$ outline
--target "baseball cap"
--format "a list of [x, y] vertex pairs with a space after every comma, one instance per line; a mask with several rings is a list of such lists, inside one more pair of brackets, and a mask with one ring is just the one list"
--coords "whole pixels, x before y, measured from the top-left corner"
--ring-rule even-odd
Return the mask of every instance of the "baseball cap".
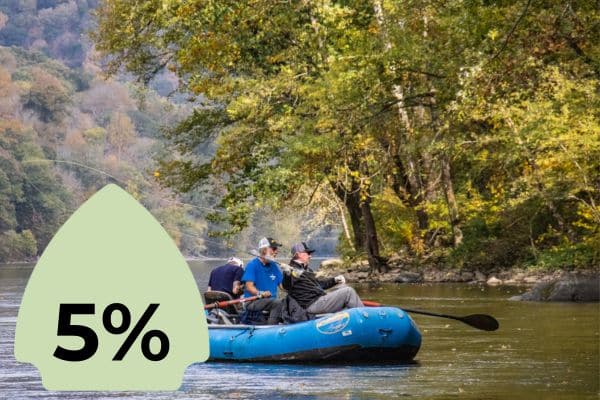
[[241, 267], [243, 267], [243, 261], [236, 257], [231, 257], [227, 260], [227, 264], [230, 264], [235, 265]]
[[270, 237], [268, 237], [269, 245], [272, 248], [278, 248], [283, 246], [282, 244], [278, 242], [274, 239]]
[[309, 254], [310, 254], [316, 251], [315, 250], [310, 248], [309, 247], [305, 242], [301, 242], [293, 245], [291, 249], [292, 256], [296, 255], [294, 254], [305, 252]]
[[267, 248], [265, 247], [277, 248], [282, 246], [282, 244], [278, 242], [274, 239], [270, 237], [265, 237], [259, 240], [258, 249]]

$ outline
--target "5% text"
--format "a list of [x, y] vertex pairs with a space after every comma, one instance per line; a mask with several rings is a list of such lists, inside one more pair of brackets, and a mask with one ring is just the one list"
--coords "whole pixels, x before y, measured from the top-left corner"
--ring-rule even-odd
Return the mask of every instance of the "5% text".
[[[95, 315], [95, 305], [88, 303], [60, 303], [57, 336], [75, 336], [83, 339], [84, 343], [81, 348], [74, 350], [57, 346], [53, 354], [56, 358], [66, 361], [83, 361], [92, 357], [98, 349], [99, 343], [98, 336], [94, 330], [88, 326], [71, 324], [71, 315]], [[131, 327], [131, 314], [127, 306], [121, 303], [112, 303], [105, 308], [102, 314], [102, 324], [105, 330], [111, 334], [119, 335], [124, 333]], [[141, 350], [144, 357], [151, 361], [160, 361], [166, 357], [169, 351], [169, 338], [162, 330], [148, 330], [141, 336]], [[128, 334], [112, 359], [114, 361], [122, 361], [125, 356], [142, 332], [148, 322], [159, 306], [159, 304], [151, 303]], [[160, 343], [160, 348], [156, 353], [151, 350], [150, 342], [155, 337]], [[115, 311], [121, 314], [121, 320], [119, 324], [113, 324], [112, 316]]]

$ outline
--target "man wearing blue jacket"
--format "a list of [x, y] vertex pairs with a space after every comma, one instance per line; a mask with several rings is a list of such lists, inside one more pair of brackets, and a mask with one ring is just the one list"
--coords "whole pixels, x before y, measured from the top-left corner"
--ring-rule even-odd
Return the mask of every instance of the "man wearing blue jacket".
[[282, 281], [283, 277], [282, 273], [276, 263], [268, 260], [276, 255], [277, 249], [282, 245], [272, 238], [262, 238], [259, 242], [258, 248], [259, 256], [249, 262], [246, 267], [242, 280], [245, 284], [244, 297], [260, 296], [259, 299], [251, 302], [247, 305], [246, 310], [252, 312], [256, 312], [269, 311], [268, 325], [278, 324], [281, 316], [281, 301], [277, 299], [278, 288]]

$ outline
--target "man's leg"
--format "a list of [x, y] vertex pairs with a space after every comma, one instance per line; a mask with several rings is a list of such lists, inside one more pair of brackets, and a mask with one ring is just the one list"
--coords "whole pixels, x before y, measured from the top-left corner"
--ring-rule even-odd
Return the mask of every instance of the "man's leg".
[[261, 298], [263, 299], [258, 299], [251, 302], [247, 303], [246, 308], [247, 310], [252, 311], [261, 311], [265, 309], [269, 306], [270, 302], [274, 299], [268, 298]]
[[269, 311], [268, 325], [274, 325], [279, 323], [281, 317], [281, 313], [282, 301], [276, 299], [270, 298], [265, 298], [256, 300], [248, 304], [246, 308], [250, 311]]
[[272, 299], [271, 303], [268, 306], [268, 307], [264, 309], [269, 311], [268, 325], [277, 325], [281, 320], [282, 309], [283, 303], [281, 300], [276, 299]]
[[346, 286], [318, 298], [312, 305], [308, 307], [307, 312], [314, 314], [318, 314], [336, 312], [346, 308], [362, 307], [364, 305], [353, 288]]

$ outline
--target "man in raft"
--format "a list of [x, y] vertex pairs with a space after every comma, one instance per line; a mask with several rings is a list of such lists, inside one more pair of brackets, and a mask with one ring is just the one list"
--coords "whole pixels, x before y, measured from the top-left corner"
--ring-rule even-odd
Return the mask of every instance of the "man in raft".
[[293, 259], [290, 262], [291, 269], [284, 274], [282, 286], [297, 303], [310, 314], [323, 314], [336, 312], [346, 308], [363, 307], [363, 304], [360, 298], [352, 287], [344, 286], [328, 293], [324, 290], [339, 284], [345, 284], [345, 279], [343, 275], [321, 280], [317, 279], [315, 273], [309, 267], [311, 256], [314, 250], [309, 248], [305, 242], [301, 242], [293, 245], [291, 250]]
[[[277, 264], [268, 260], [274, 258], [280, 245], [275, 239], [265, 237], [260, 240], [258, 246], [259, 256], [249, 262], [241, 279], [245, 284], [244, 298], [259, 296], [259, 299], [253, 301], [247, 304], [246, 310], [252, 313], [259, 314], [263, 311], [269, 311], [268, 324], [273, 325], [278, 323], [280, 318], [282, 302], [277, 299], [278, 286], [281, 284], [283, 277], [282, 273]], [[256, 315], [251, 315], [244, 323], [249, 323], [256, 319]]]
[[244, 272], [243, 263], [239, 258], [234, 257], [230, 257], [225, 265], [220, 266], [211, 271], [207, 291], [218, 291], [225, 292], [232, 296], [232, 298], [239, 298], [242, 292], [241, 279]]

